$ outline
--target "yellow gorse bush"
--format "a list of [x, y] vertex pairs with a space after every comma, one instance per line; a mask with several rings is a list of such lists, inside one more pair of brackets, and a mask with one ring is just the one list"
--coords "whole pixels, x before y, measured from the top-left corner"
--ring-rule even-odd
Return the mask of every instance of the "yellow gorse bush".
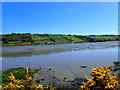
[[44, 86], [39, 84], [40, 85], [36, 85], [32, 84], [33, 80], [32, 76], [29, 75], [29, 71], [27, 67], [25, 70], [26, 70], [25, 77], [27, 78], [25, 80], [21, 79], [23, 80], [19, 80], [15, 79], [15, 77], [11, 72], [9, 77], [8, 75], [9, 80], [8, 78], [9, 83], [2, 88], [2, 90], [44, 90], [45, 89], [54, 90], [53, 86], [51, 85], [47, 85], [46, 87], [42, 87]]
[[79, 89], [88, 90], [100, 90], [111, 89], [109, 90], [113, 89], [112, 90], [116, 89], [117, 83], [118, 83], [116, 74], [115, 73], [112, 75], [110, 75], [110, 70], [112, 67], [112, 65], [107, 68], [106, 66], [102, 67], [93, 68], [91, 73], [89, 74], [94, 77], [92, 78], [94, 79], [89, 79], [86, 75], [85, 78], [87, 81], [86, 83], [82, 82], [83, 85], [79, 87], [81, 88]]

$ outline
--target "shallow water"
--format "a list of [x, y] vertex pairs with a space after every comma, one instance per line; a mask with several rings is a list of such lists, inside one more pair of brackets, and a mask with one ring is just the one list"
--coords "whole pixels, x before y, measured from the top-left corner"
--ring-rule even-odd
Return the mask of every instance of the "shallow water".
[[[82, 43], [82, 45], [80, 44], [72, 44], [58, 45], [58, 49], [53, 49], [53, 47], [57, 48], [57, 45], [45, 46], [45, 47], [43, 48], [48, 47], [50, 48], [52, 46], [52, 51], [50, 50], [41, 53], [41, 51], [21, 52], [23, 54], [15, 52], [13, 53], [4, 53], [4, 56], [2, 60], [2, 66], [3, 70], [5, 70], [9, 68], [22, 67], [28, 67], [32, 69], [44, 68], [46, 70], [50, 68], [54, 71], [55, 71], [55, 76], [60, 79], [62, 79], [62, 77], [67, 77], [68, 80], [70, 80], [74, 79], [78, 77], [82, 77], [85, 75], [89, 76], [90, 77], [89, 73], [90, 73], [92, 68], [100, 66], [108, 66], [112, 64], [113, 64], [114, 61], [118, 61], [118, 49], [117, 42], [103, 42], [99, 43]], [[3, 50], [9, 50], [15, 48], [18, 50], [17, 47], [8, 47], [4, 47]], [[33, 49], [33, 46], [28, 46], [21, 49], [27, 49], [25, 48], [32, 47]], [[88, 68], [80, 68], [80, 66], [85, 66]], [[63, 47], [68, 47], [71, 49], [65, 48], [63, 49]], [[34, 48], [37, 48], [42, 46], [38, 46]], [[18, 48], [22, 48], [20, 47], [18, 47]], [[59, 48], [60, 47], [62, 47], [62, 48]], [[80, 48], [83, 47], [82, 49]], [[5, 49], [8, 48], [10, 49]], [[89, 45], [89, 49], [88, 47]], [[72, 48], [70, 48], [71, 46]], [[91, 46], [93, 47], [90, 47]]]
[[25, 57], [26, 55], [26, 57], [30, 56], [28, 57], [35, 55], [39, 55], [43, 54], [43, 55], [47, 54], [56, 53], [70, 51], [84, 50], [87, 49], [99, 49], [113, 47], [118, 46], [118, 42], [116, 41], [112, 41], [114, 42], [101, 42], [85, 43], [80, 43], [66, 44], [50, 45], [39, 45], [23, 46], [11, 46], [13, 47], [6, 46], [2, 47], [2, 50], [1, 49], [0, 52], [2, 51], [2, 58], [3, 57]]

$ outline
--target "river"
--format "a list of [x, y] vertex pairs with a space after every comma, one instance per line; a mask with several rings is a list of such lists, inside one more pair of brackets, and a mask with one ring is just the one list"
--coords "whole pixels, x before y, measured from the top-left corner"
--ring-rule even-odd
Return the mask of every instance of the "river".
[[[100, 66], [107, 66], [112, 65], [114, 61], [118, 61], [118, 42], [116, 41], [112, 41], [114, 42], [104, 42], [86, 43], [69, 44], [55, 45], [44, 45], [38, 46], [40, 45], [34, 46], [26, 46], [8, 47], [3, 47], [2, 49], [3, 53], [2, 62], [2, 69], [5, 70], [9, 68], [24, 67], [28, 67], [32, 69], [37, 69], [42, 68], [43, 71], [46, 71], [50, 69], [54, 72], [54, 76], [60, 80], [62, 80], [64, 76], [65, 78], [66, 76], [67, 80], [73, 80], [73, 79], [85, 76], [89, 76], [91, 79], [91, 77], [89, 74], [93, 68]], [[86, 66], [85, 68], [81, 68], [81, 66]], [[53, 76], [53, 73], [52, 74]]]

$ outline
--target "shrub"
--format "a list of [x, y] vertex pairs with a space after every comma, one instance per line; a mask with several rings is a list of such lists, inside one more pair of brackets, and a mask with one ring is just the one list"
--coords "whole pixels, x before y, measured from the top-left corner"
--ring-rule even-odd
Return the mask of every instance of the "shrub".
[[117, 78], [115, 73], [112, 75], [110, 75], [110, 70], [112, 66], [109, 66], [108, 68], [104, 66], [105, 67], [101, 67], [93, 68], [91, 73], [90, 74], [93, 78], [94, 79], [89, 79], [86, 75], [85, 78], [87, 81], [86, 83], [82, 82], [83, 84], [84, 85], [80, 86], [80, 89], [87, 90], [106, 90], [104, 89], [115, 90], [113, 89], [117, 88], [117, 82], [118, 84]]

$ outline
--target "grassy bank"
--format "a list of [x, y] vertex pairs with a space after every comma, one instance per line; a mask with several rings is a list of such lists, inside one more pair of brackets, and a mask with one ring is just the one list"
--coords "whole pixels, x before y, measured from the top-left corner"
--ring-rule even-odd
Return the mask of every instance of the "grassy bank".
[[[26, 78], [25, 75], [25, 71], [26, 73], [25, 68], [21, 67], [18, 68], [11, 68], [7, 70], [2, 72], [2, 84], [5, 85], [8, 83], [8, 78], [9, 80], [8, 75], [9, 77], [11, 72], [14, 76], [15, 76], [17, 80], [25, 79]], [[33, 77], [34, 74], [37, 73], [38, 70], [30, 70], [29, 68], [29, 75]]]
[[21, 46], [26, 45], [37, 45], [41, 44], [40, 45], [51, 44], [55, 44], [70, 43], [76, 43], [91, 42], [97, 42], [112, 41], [119, 41], [120, 39], [118, 35], [91, 35], [87, 36], [77, 35], [71, 35], [55, 34], [33, 34], [27, 33], [19, 34], [13, 33], [11, 34], [4, 34], [0, 36], [0, 41], [1, 45], [6, 46], [18, 46], [23, 45]]

